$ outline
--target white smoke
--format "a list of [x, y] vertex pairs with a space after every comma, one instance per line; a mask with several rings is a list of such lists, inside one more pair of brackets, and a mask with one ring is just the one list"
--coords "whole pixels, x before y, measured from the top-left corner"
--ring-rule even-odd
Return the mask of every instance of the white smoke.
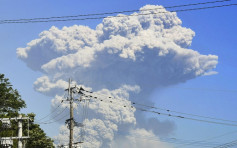
[[112, 146], [114, 148], [119, 148], [123, 147], [130, 148], [171, 148], [172, 146], [168, 144], [163, 142], [157, 137], [156, 136], [152, 131], [148, 131], [144, 129], [134, 129], [129, 131], [129, 134], [124, 135], [120, 136], [119, 136], [113, 141]]
[[[112, 142], [114, 138], [114, 134], [118, 131], [119, 126], [124, 125], [127, 127], [135, 127], [136, 121], [134, 114], [135, 110], [132, 106], [130, 101], [128, 100], [129, 96], [129, 91], [133, 92], [138, 93], [140, 87], [136, 86], [133, 87], [125, 85], [120, 88], [115, 90], [110, 90], [104, 89], [95, 93], [93, 96], [98, 97], [98, 100], [94, 101], [92, 99], [88, 107], [89, 111], [88, 110], [87, 120], [84, 120], [83, 122], [85, 126], [85, 137], [86, 137], [84, 142], [83, 147], [89, 147], [87, 148], [96, 147], [94, 148], [101, 147], [110, 147]], [[68, 130], [66, 126], [62, 126], [60, 135], [55, 137], [56, 141], [60, 141], [60, 144], [65, 144], [64, 139], [68, 139]], [[81, 128], [75, 128], [75, 133], [74, 135], [75, 141], [80, 141], [80, 134]], [[63, 98], [56, 96], [52, 101], [54, 107], [59, 105]], [[86, 116], [80, 110], [79, 112], [75, 112], [74, 119], [82, 122], [79, 117]], [[63, 104], [62, 108], [69, 107], [69, 103], [68, 105]], [[105, 96], [113, 96], [110, 98]], [[93, 143], [93, 145], [90, 144]]]
[[[138, 113], [134, 114], [135, 110], [128, 110], [120, 107], [122, 103], [129, 105], [130, 101], [128, 99], [142, 102], [148, 104], [153, 104], [149, 100], [149, 95], [154, 89], [184, 82], [199, 76], [216, 74], [217, 72], [213, 71], [219, 61], [217, 55], [203, 55], [189, 48], [195, 33], [190, 29], [181, 26], [182, 22], [177, 16], [175, 12], [168, 12], [162, 6], [146, 5], [140, 9], [142, 11], [132, 14], [137, 16], [126, 17], [126, 15], [119, 14], [120, 17], [112, 18], [105, 18], [102, 23], [97, 25], [96, 29], [92, 29], [86, 26], [75, 25], [70, 27], [64, 27], [61, 29], [53, 26], [47, 31], [40, 33], [39, 38], [29, 42], [25, 48], [17, 48], [17, 56], [22, 60], [33, 70], [41, 71], [44, 75], [36, 80], [34, 84], [35, 90], [47, 95], [52, 96], [58, 94], [52, 102], [53, 107], [60, 102], [60, 96], [62, 95], [63, 89], [67, 87], [67, 80], [70, 76], [76, 83], [89, 87], [94, 91], [113, 96], [119, 100], [113, 107], [100, 103], [91, 103], [90, 110], [94, 115], [87, 122], [89, 129], [93, 129], [87, 137], [92, 137], [92, 141], [99, 147], [110, 147], [116, 138], [116, 133], [120, 127], [126, 126], [135, 131], [138, 126], [145, 133], [160, 135], [157, 132], [157, 127], [149, 127], [141, 121], [145, 120], [144, 116]], [[160, 126], [165, 126], [155, 118], [152, 123], [159, 123]], [[102, 133], [102, 129], [108, 131], [109, 136]], [[173, 129], [174, 125], [170, 122], [168, 129]], [[98, 138], [92, 136], [97, 132]], [[141, 14], [154, 13], [150, 15], [143, 15]], [[135, 93], [129, 95], [129, 91]], [[98, 125], [93, 123], [98, 121]], [[168, 133], [171, 131], [162, 131]], [[158, 13], [161, 11], [166, 13]], [[143, 11], [148, 9], [150, 11]]]

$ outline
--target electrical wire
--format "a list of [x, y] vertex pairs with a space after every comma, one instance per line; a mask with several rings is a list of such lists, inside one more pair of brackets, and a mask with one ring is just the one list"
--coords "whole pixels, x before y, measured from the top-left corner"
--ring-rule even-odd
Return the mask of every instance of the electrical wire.
[[[152, 109], [162, 110], [163, 111], [175, 113], [185, 115], [196, 117], [204, 118], [213, 120], [217, 120], [227, 122], [237, 123], [237, 121], [229, 120], [218, 118], [211, 117], [205, 116], [194, 114], [186, 113], [172, 110], [168, 109], [161, 108], [153, 106], [143, 104], [131, 101], [132, 104], [136, 106], [137, 105], [145, 107]], [[90, 93], [96, 93], [96, 94], [104, 96], [110, 99], [114, 97], [103, 95], [105, 94], [100, 94], [95, 92], [84, 90], [85, 92]]]
[[146, 112], [153, 113], [155, 114], [168, 116], [182, 119], [186, 119], [196, 121], [210, 123], [222, 125], [232, 126], [236, 126], [237, 128], [237, 124], [233, 124], [229, 123], [219, 122], [207, 120], [199, 119], [188, 117], [174, 115], [165, 113], [158, 112], [154, 111], [150, 111], [145, 109], [139, 108], [135, 108], [138, 110]]
[[[191, 145], [194, 146], [198, 146], [207, 147], [211, 147], [219, 145], [219, 143], [215, 142], [198, 141], [194, 140], [186, 140], [182, 139], [170, 138], [159, 137], [159, 138], [154, 136], [140, 135], [131, 135], [130, 133], [128, 137], [133, 137], [143, 139], [155, 141], [162, 142], [164, 142], [176, 144], [183, 144], [183, 145], [187, 144], [191, 142], [195, 142], [195, 143]], [[127, 132], [120, 132], [122, 131], [116, 133], [119, 135], [127, 134]]]
[[[136, 110], [143, 111], [143, 112], [147, 112], [159, 115], [170, 116], [168, 117], [173, 117], [181, 119], [184, 119], [196, 121], [203, 122], [216, 124], [230, 126], [237, 126], [237, 124], [228, 123], [222, 122], [213, 121], [209, 120], [200, 119], [189, 117], [182, 116], [178, 115], [172, 115], [174, 114], [160, 112], [147, 110], [147, 109], [135, 107], [131, 105], [132, 106], [128, 106], [124, 105], [123, 107], [127, 107], [136, 108]], [[97, 97], [95, 97], [91, 95], [84, 95], [84, 97], [92, 98], [97, 99], [101, 101], [105, 101], [104, 100]], [[110, 101], [108, 102], [112, 103], [114, 102]], [[144, 106], [146, 106], [145, 104]]]
[[[179, 142], [170, 141], [174, 139], [168, 139], [168, 140], [164, 138], [162, 140], [162, 137], [160, 141], [163, 141], [171, 143], [182, 144], [184, 146], [189, 145], [198, 146], [207, 147], [211, 147], [215, 144], [217, 145], [218, 144], [214, 143], [209, 142], [205, 140], [204, 142], [203, 140], [197, 141], [193, 141]], [[237, 126], [237, 125], [233, 124], [224, 123], [212, 121], [203, 120], [199, 119], [191, 118], [179, 116], [174, 115], [170, 114], [162, 113], [153, 111], [149, 111], [145, 109], [141, 108], [136, 108], [137, 110], [153, 113], [160, 115], [170, 116], [172, 117], [181, 118], [197, 121], [212, 123], [224, 125], [233, 126]], [[88, 96], [84, 95], [84, 97], [88, 97], [100, 100], [100, 101], [104, 101], [105, 102], [104, 100], [97, 97], [93, 97], [92, 95]], [[228, 134], [224, 134], [220, 136], [217, 137], [220, 137], [231, 133], [226, 133]], [[216, 137], [212, 138], [209, 138], [209, 140], [211, 139], [218, 138]], [[122, 106], [125, 107], [129, 107], [127, 106]], [[111, 101], [108, 102], [112, 103]], [[230, 132], [232, 133], [236, 132], [234, 131], [235, 132]], [[133, 107], [132, 105], [131, 107]]]
[[137, 105], [146, 107], [152, 109], [162, 110], [167, 112], [171, 112], [185, 115], [197, 117], [209, 119], [223, 121], [237, 123], [237, 121], [223, 119], [211, 117], [199, 115], [187, 113], [180, 112], [167, 109], [157, 107], [153, 106], [146, 105], [134, 102], [132, 102], [133, 105]]
[[70, 113], [66, 114], [65, 116], [63, 116], [60, 118], [51, 122], [46, 122], [36, 123], [39, 124], [49, 124], [54, 123], [61, 120], [70, 115]]
[[[86, 121], [84, 120], [88, 118], [88, 111], [89, 105], [89, 101], [90, 100], [86, 99], [84, 100], [83, 101], [84, 105], [83, 103], [83, 111], [82, 124], [83, 122], [84, 121]], [[84, 124], [81, 128], [80, 137], [81, 137], [81, 141], [80, 142], [84, 141], [85, 133], [85, 128], [86, 128]]]
[[[219, 138], [225, 136], [230, 135], [236, 133], [237, 133], [237, 129], [236, 131], [233, 131], [222, 134], [214, 137], [210, 137], [205, 139], [206, 140], [201, 140], [204, 141], [208, 141]], [[184, 148], [186, 146], [194, 144], [196, 142], [192, 142], [188, 144], [179, 145], [181, 146], [175, 147], [176, 148], [182, 148], [180, 147]]]
[[[41, 124], [44, 123], [42, 124], [50, 123], [54, 123], [49, 121], [51, 121], [63, 113], [67, 108], [66, 106], [62, 111], [57, 114], [52, 118], [48, 120], [40, 122], [37, 122], [37, 124]], [[57, 121], [59, 120], [55, 120], [53, 121]], [[60, 119], [61, 119], [61, 118], [60, 117]]]
[[[54, 109], [51, 111], [52, 112], [43, 117], [39, 119], [35, 119], [36, 122], [38, 122], [48, 117], [54, 113], [54, 112], [58, 110], [58, 109], [62, 104], [64, 100], [62, 100], [58, 106]], [[63, 96], [65, 97], [66, 93], [65, 95], [65, 92]]]
[[235, 141], [232, 141], [228, 143], [226, 143], [212, 148], [226, 148], [231, 147], [237, 145], [237, 140], [233, 140]]
[[[120, 18], [125, 17], [140, 16], [151, 15], [163, 13], [178, 12], [182, 12], [191, 11], [200, 10], [216, 8], [227, 7], [233, 6], [237, 6], [237, 4], [229, 4], [227, 5], [221, 5], [205, 7], [194, 8], [186, 9], [181, 9], [168, 11], [152, 13], [138, 14], [126, 15], [108, 16], [90, 17], [81, 18], [59, 19], [52, 19], [44, 20], [41, 18], [37, 19], [35, 18], [34, 17], [32, 21], [31, 19], [20, 19], [16, 21], [12, 20], [7, 20], [9, 21], [3, 20], [2, 21], [1, 19], [0, 24], [10, 24], [27, 23], [40, 23], [53, 22], [57, 22], [74, 21], [79, 21], [90, 20], [94, 20], [108, 18]], [[94, 13], [93, 15], [95, 15]], [[34, 19], [36, 19], [35, 21]]]
[[60, 103], [52, 112], [45, 116], [39, 119], [34, 119], [37, 121], [43, 120], [44, 119], [51, 115], [56, 111], [57, 111], [57, 110], [61, 105]]
[[[163, 115], [173, 116], [174, 117], [179, 118], [183, 118], [187, 119], [192, 120], [203, 122], [206, 122], [218, 124], [222, 124], [234, 126], [237, 126], [237, 124], [231, 124], [233, 123], [237, 123], [237, 121], [228, 120], [217, 118], [204, 116], [193, 114], [180, 112], [167, 109], [160, 108], [153, 106], [146, 105], [138, 103], [132, 101], [131, 103], [132, 103], [131, 107], [135, 107], [136, 109], [140, 109], [136, 107], [133, 105], [137, 105], [145, 107], [152, 109], [162, 110], [170, 113], [163, 113], [157, 112], [152, 110], [152, 111], [146, 109], [142, 109], [140, 108], [141, 111], [144, 111], [158, 114], [159, 113]], [[173, 113], [185, 115], [196, 117], [209, 119], [213, 120], [217, 120], [222, 121], [224, 122], [219, 122], [207, 120], [193, 118], [191, 117], [186, 117], [169, 114], [171, 113], [169, 112]], [[94, 97], [95, 96], [89, 95], [84, 95], [87, 97], [93, 97], [96, 99], [98, 99], [98, 97]], [[85, 92], [90, 93], [92, 94], [93, 92], [92, 91], [88, 91], [84, 90]], [[113, 97], [108, 97], [108, 96], [106, 97], [110, 99]], [[224, 123], [226, 122], [232, 122], [230, 123]], [[107, 95], [101, 94], [102, 95], [106, 96]], [[111, 100], [110, 102], [112, 103]], [[99, 100], [101, 100], [100, 98]]]
[[[237, 123], [237, 121], [229, 120], [218, 118], [211, 117], [205, 116], [194, 114], [187, 113], [175, 111], [168, 109], [161, 108], [153, 106], [141, 104], [142, 103], [137, 103], [132, 101], [131, 103], [134, 105], [137, 105], [145, 107], [152, 109], [162, 110], [163, 111], [175, 113], [185, 115], [197, 117], [209, 119], [213, 120], [217, 120], [227, 122]], [[86, 91], [84, 92], [93, 93], [95, 92], [93, 92], [84, 90]], [[107, 95], [101, 94], [99, 94], [105, 96]], [[113, 97], [109, 97], [108, 96], [106, 97], [111, 98]]]
[[[121, 11], [109, 12], [100, 13], [88, 14], [73, 15], [69, 16], [59, 16], [40, 18], [21, 19], [4, 20], [0, 20], [0, 22], [4, 22], [17, 21], [24, 21], [41, 20], [55, 19], [66, 18], [73, 18], [78, 17], [93, 16], [104, 15], [108, 15], [122, 13], [135, 12], [142, 11], [146, 11], [162, 9], [164, 8], [156, 8], [154, 9], [146, 9], [138, 10], [140, 9], [130, 10]], [[212, 1], [200, 3], [193, 3], [181, 5], [171, 6], [169, 6], [163, 7], [167, 9], [174, 8], [184, 7], [191, 6], [201, 5], [210, 4], [218, 3], [230, 1], [232, 0], [220, 0], [218, 1]]]

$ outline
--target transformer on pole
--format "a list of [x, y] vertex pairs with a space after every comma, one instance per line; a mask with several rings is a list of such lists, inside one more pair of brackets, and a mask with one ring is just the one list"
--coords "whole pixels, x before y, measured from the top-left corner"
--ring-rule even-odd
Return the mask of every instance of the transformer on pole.
[[[73, 105], [74, 101], [78, 101], [80, 102], [84, 100], [88, 100], [88, 98], [84, 98], [80, 97], [79, 99], [75, 99], [73, 98], [74, 96], [72, 95], [77, 94], [81, 95], [81, 91], [84, 90], [81, 86], [80, 88], [75, 85], [76, 86], [72, 86], [71, 81], [71, 79], [69, 79], [69, 85], [67, 89], [65, 91], [69, 92], [68, 93], [68, 98], [67, 96], [66, 100], [62, 100], [62, 102], [64, 101], [68, 101], [70, 105], [70, 118], [66, 120], [66, 122], [64, 123], [68, 124], [69, 132], [70, 130], [69, 139], [69, 148], [73, 148], [78, 147], [76, 148], [80, 147], [81, 148], [80, 144], [84, 143], [83, 142], [83, 140], [79, 140], [81, 141], [75, 143], [73, 140], [73, 130], [75, 126], [78, 127], [84, 128], [82, 127], [84, 127], [83, 123], [76, 122], [74, 118]], [[65, 147], [65, 148], [68, 146], [66, 145], [61, 145], [61, 147]]]

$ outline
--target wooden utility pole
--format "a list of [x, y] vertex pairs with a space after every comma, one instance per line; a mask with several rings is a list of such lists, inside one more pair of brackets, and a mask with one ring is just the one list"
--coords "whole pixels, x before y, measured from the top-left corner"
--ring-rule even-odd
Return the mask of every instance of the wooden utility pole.
[[69, 79], [69, 85], [68, 92], [70, 104], [70, 121], [69, 128], [70, 132], [69, 143], [69, 148], [72, 148], [73, 142], [73, 131], [74, 125], [74, 121], [73, 117], [74, 119], [73, 112], [73, 94], [71, 86], [71, 79]]
[[[70, 130], [69, 137], [69, 148], [73, 148], [73, 145], [75, 145], [73, 138], [73, 134], [74, 132], [73, 133], [74, 126], [78, 127], [82, 127], [83, 126], [82, 122], [81, 124], [75, 121], [74, 118], [74, 113], [73, 109], [74, 101], [81, 101], [82, 100], [76, 99], [74, 100], [73, 95], [74, 94], [80, 94], [81, 90], [83, 90], [83, 88], [82, 87], [78, 88], [75, 84], [75, 86], [72, 86], [72, 82], [70, 78], [69, 81], [69, 85], [67, 89], [65, 91], [69, 92], [68, 93], [67, 99], [66, 100], [62, 100], [62, 102], [65, 101], [69, 101], [70, 107], [70, 118], [66, 120], [66, 122], [64, 123], [68, 124], [69, 132]], [[81, 141], [80, 143], [82, 143]]]

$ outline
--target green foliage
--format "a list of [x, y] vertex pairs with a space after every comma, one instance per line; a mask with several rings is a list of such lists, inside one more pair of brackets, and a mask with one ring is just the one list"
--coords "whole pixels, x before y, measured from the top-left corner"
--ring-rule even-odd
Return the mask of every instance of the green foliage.
[[[34, 124], [34, 120], [35, 114], [32, 113], [27, 115], [29, 118], [30, 116], [30, 124], [29, 129], [30, 129], [29, 133], [30, 135], [30, 139], [27, 140], [26, 147], [29, 148], [54, 148], [53, 144], [53, 140], [51, 138], [47, 137], [43, 130], [42, 130], [38, 124]], [[23, 124], [26, 125], [28, 124]]]
[[18, 112], [21, 108], [25, 108], [26, 106], [25, 101], [21, 99], [21, 97], [16, 89], [13, 89], [12, 86], [7, 78], [4, 78], [4, 74], [0, 74], [0, 113], [3, 115], [14, 115], [16, 116]]
[[[18, 116], [19, 114], [20, 109], [25, 108], [26, 106], [25, 101], [21, 99], [21, 97], [17, 90], [12, 88], [12, 86], [7, 78], [4, 78], [4, 74], [0, 74], [0, 118], [13, 118]], [[29, 133], [30, 137], [27, 141], [25, 146], [27, 147], [25, 148], [54, 148], [52, 139], [46, 136], [45, 132], [41, 129], [39, 125], [34, 123], [34, 120], [35, 114], [31, 113], [27, 115], [30, 119], [29, 126]], [[2, 128], [2, 122], [0, 122], [0, 137], [13, 137], [17, 136], [17, 130], [18, 126], [17, 125], [17, 121], [12, 120], [11, 123], [11, 128]], [[23, 120], [23, 136], [27, 136], [28, 134], [28, 122], [27, 120]], [[17, 140], [12, 141], [14, 142], [13, 148], [17, 148]], [[23, 116], [27, 116], [23, 114], [22, 114]]]

